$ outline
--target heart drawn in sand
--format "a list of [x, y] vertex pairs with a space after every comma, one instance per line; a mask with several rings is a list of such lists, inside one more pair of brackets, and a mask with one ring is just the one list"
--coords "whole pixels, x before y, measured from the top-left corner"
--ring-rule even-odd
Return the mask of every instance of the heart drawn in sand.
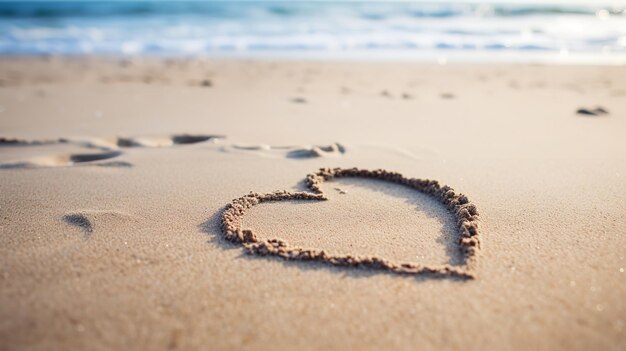
[[[229, 241], [241, 244], [249, 254], [277, 256], [287, 260], [316, 261], [338, 266], [370, 268], [389, 271], [394, 273], [415, 275], [426, 274], [445, 277], [475, 278], [475, 273], [478, 253], [480, 246], [478, 227], [478, 212], [475, 205], [471, 204], [466, 196], [455, 192], [450, 186], [440, 186], [437, 181], [405, 177], [401, 174], [384, 170], [366, 170], [354, 168], [345, 169], [339, 168], [332, 169], [324, 168], [315, 173], [307, 175], [306, 184], [310, 191], [302, 192], [279, 191], [271, 193], [252, 193], [233, 200], [226, 207], [222, 215], [221, 225], [224, 236]], [[459, 234], [458, 248], [463, 257], [464, 262], [462, 266], [443, 265], [437, 266], [422, 265], [410, 262], [399, 262], [374, 256], [332, 255], [323, 250], [294, 247], [285, 241], [277, 238], [262, 240], [258, 238], [252, 230], [241, 228], [242, 219], [246, 211], [258, 203], [297, 200], [328, 201], [321, 188], [322, 182], [339, 177], [352, 177], [376, 179], [403, 185], [432, 197], [440, 202], [456, 217]]]

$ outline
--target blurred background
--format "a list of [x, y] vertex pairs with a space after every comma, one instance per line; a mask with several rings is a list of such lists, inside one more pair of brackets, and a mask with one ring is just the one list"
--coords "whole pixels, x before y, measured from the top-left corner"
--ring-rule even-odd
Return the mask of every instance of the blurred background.
[[626, 64], [626, 1], [501, 1], [494, 2], [440, 1], [199, 1], [4, 1], [0, 2], [0, 54], [9, 55], [36, 54], [91, 55], [232, 56], [308, 57], [331, 58], [400, 58], [434, 60], [438, 62], [484, 60], [613, 63]]

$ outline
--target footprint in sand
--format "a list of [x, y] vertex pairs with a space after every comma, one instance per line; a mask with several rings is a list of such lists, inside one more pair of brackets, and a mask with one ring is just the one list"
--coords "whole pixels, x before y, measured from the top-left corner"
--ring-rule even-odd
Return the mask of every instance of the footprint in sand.
[[29, 147], [21, 147], [3, 146], [0, 150], [0, 169], [22, 169], [48, 167], [61, 167], [85, 165], [94, 165], [104, 167], [130, 167], [131, 164], [123, 161], [105, 162], [100, 162], [118, 157], [122, 154], [120, 151], [111, 151], [85, 152], [73, 145], [65, 144], [34, 144], [25, 144]]
[[273, 146], [261, 144], [262, 145], [245, 145], [235, 144], [223, 146], [219, 150], [223, 152], [243, 152], [265, 157], [279, 157], [293, 159], [308, 159], [322, 157], [338, 157], [346, 153], [346, 148], [343, 144], [336, 143], [328, 145], [289, 146]]
[[[221, 138], [224, 136], [197, 134], [175, 134], [164, 137], [120, 137], [107, 139], [103, 138], [62, 138], [46, 140], [31, 140], [0, 137], [0, 169], [14, 169], [48, 167], [60, 167], [86, 165], [90, 165], [102, 167], [132, 167], [131, 163], [118, 160], [105, 162], [101, 162], [124, 155], [121, 149], [135, 147], [168, 147], [176, 145], [184, 145], [200, 143]], [[92, 152], [84, 152], [87, 148]]]
[[290, 150], [286, 153], [286, 158], [301, 159], [321, 157], [334, 157], [339, 156], [345, 153], [346, 151], [345, 147], [341, 144], [337, 143], [332, 143], [334, 144], [323, 146], [310, 146], [299, 148], [294, 148]]
[[224, 138], [224, 136], [216, 135], [192, 134], [174, 134], [174, 135], [163, 137], [118, 137], [115, 144], [119, 147], [167, 147], [177, 145], [181, 145], [194, 144], [213, 140], [213, 141]]
[[[225, 239], [243, 246], [247, 253], [265, 256], [274, 256], [288, 260], [313, 261], [337, 266], [369, 268], [403, 274], [469, 279], [474, 278], [480, 244], [478, 229], [478, 211], [465, 195], [456, 192], [448, 186], [442, 186], [436, 181], [404, 177], [400, 174], [383, 170], [337, 169], [323, 169], [306, 177], [307, 192], [296, 192], [252, 193], [236, 199], [227, 205], [222, 214], [221, 227]], [[432, 256], [432, 251], [437, 251], [434, 242], [446, 245], [448, 258], [442, 263], [415, 263], [422, 260], [412, 260], [415, 254], [405, 249], [411, 244], [422, 249], [423, 255], [428, 256], [428, 262], [442, 262], [442, 256]], [[272, 213], [254, 217], [259, 208], [249, 211], [260, 203], [274, 203], [273, 207], [279, 208], [281, 213], [268, 221]], [[338, 194], [323, 191], [324, 182], [340, 181], [344, 178], [351, 178], [353, 183], [343, 184]], [[423, 227], [435, 231], [426, 235], [407, 236], [403, 231]], [[265, 230], [265, 234], [243, 227], [245, 218], [251, 219]], [[397, 258], [387, 254], [398, 250], [402, 253]], [[275, 236], [280, 230], [283, 237], [288, 235], [289, 241]], [[297, 222], [288, 222], [285, 218], [295, 217]], [[339, 230], [343, 235], [327, 235]], [[282, 228], [286, 223], [290, 223], [289, 228]], [[398, 230], [388, 229], [396, 225]]]
[[133, 221], [134, 217], [125, 213], [117, 211], [101, 210], [80, 210], [82, 211], [70, 212], [62, 216], [62, 219], [66, 224], [79, 230], [83, 233], [85, 238], [90, 238], [97, 230], [104, 231], [119, 230], [120, 226], [128, 227], [129, 223]]

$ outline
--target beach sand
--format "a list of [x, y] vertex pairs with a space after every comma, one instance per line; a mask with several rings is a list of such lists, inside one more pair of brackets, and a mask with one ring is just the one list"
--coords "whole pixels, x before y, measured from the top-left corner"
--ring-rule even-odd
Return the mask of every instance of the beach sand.
[[[435, 65], [402, 63], [182, 59], [0, 58], [0, 287], [0, 350], [109, 349], [248, 349], [559, 350], [626, 349], [626, 75], [625, 67], [482, 64]], [[326, 167], [386, 169], [410, 178], [433, 179], [467, 196], [478, 210], [480, 244], [473, 279], [426, 275], [400, 275], [384, 270], [348, 267], [247, 254], [243, 244], [226, 241], [221, 225], [224, 208], [233, 200], [251, 192], [306, 191], [305, 176]], [[296, 247], [323, 250], [330, 254], [380, 258], [426, 266], [449, 265], [463, 268], [456, 217], [436, 199], [408, 187], [367, 178], [329, 179], [321, 185], [327, 201], [284, 201], [263, 203], [246, 211], [241, 228], [253, 230], [260, 240], [278, 238]], [[609, 113], [581, 114], [578, 109], [594, 110], [599, 106]]]

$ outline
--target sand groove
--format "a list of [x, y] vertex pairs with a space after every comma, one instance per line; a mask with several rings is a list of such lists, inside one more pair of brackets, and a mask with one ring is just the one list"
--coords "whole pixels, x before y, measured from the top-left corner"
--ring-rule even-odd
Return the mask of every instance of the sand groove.
[[[394, 273], [417, 275], [428, 274], [441, 277], [474, 278], [480, 245], [478, 233], [478, 212], [476, 206], [470, 203], [468, 197], [456, 192], [449, 186], [441, 186], [437, 181], [405, 177], [398, 173], [384, 170], [365, 170], [354, 168], [345, 169], [339, 168], [322, 168], [316, 173], [307, 175], [306, 183], [311, 192], [295, 192], [279, 191], [271, 193], [252, 193], [233, 200], [226, 207], [222, 215], [221, 225], [224, 237], [229, 241], [242, 244], [248, 254], [267, 255], [280, 257], [289, 260], [314, 261], [326, 263], [337, 266], [360, 267], [390, 271]], [[248, 209], [262, 202], [293, 200], [308, 200], [323, 201], [328, 200], [320, 187], [324, 181], [340, 177], [354, 177], [378, 179], [407, 186], [420, 192], [431, 196], [444, 204], [449, 211], [455, 215], [460, 238], [458, 245], [464, 259], [464, 266], [441, 265], [437, 266], [422, 265], [410, 262], [398, 262], [375, 256], [333, 255], [318, 249], [310, 249], [290, 246], [285, 240], [274, 238], [260, 241], [253, 231], [241, 227], [242, 219]]]

